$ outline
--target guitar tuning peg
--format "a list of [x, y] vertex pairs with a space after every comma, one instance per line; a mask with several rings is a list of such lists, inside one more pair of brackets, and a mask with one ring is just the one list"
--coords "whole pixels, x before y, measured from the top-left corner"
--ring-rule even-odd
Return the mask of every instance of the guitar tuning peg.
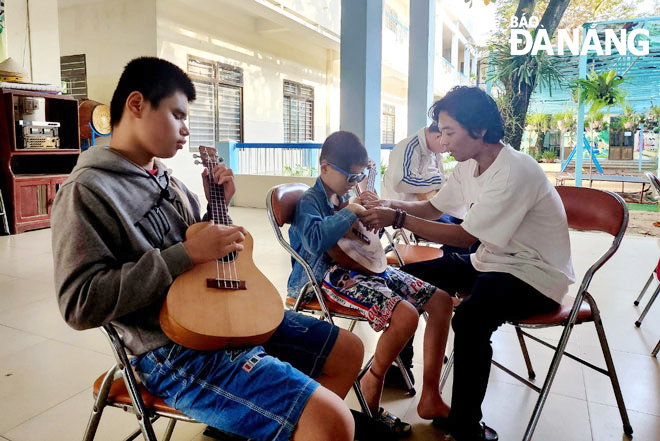
[[202, 157], [198, 154], [196, 152], [194, 155], [193, 153], [193, 158], [194, 158], [198, 159]]
[[202, 162], [197, 160], [193, 162], [195, 163], [194, 164], [198, 165], [202, 164]]

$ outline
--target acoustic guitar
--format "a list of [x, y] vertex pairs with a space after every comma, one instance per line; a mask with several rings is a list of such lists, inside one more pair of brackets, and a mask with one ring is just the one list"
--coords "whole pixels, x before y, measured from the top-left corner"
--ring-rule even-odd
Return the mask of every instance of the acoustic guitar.
[[[386, 256], [380, 241], [380, 237], [375, 233], [369, 230], [358, 220], [354, 224], [349, 230], [328, 253], [333, 260], [339, 265], [345, 268], [367, 274], [379, 274], [386, 270], [387, 264]], [[376, 174], [376, 164], [369, 158], [366, 191], [374, 191]], [[356, 186], [356, 191], [360, 194], [359, 186]]]
[[[252, 261], [253, 239], [248, 232], [243, 243], [244, 249], [218, 260], [196, 265], [176, 278], [170, 288], [160, 312], [160, 325], [167, 336], [179, 345], [198, 350], [215, 350], [227, 347], [253, 346], [265, 343], [282, 321], [284, 314], [282, 299], [273, 284], [262, 274]], [[219, 161], [216, 148], [200, 147], [200, 156], [203, 164], [208, 170], [211, 222], [215, 224], [232, 224], [227, 212], [224, 187], [213, 182], [212, 169]], [[186, 232], [187, 238], [196, 234], [206, 223], [193, 224]]]

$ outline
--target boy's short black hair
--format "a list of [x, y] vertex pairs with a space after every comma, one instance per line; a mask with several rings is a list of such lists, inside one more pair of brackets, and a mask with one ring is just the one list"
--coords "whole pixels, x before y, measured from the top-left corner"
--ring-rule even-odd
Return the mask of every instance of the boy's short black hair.
[[477, 87], [459, 86], [452, 89], [441, 99], [432, 105], [429, 111], [429, 115], [437, 124], [439, 112], [445, 112], [462, 126], [475, 139], [479, 138], [482, 131], [486, 130], [482, 140], [487, 143], [496, 143], [500, 141], [504, 134], [503, 124], [499, 110], [494, 100], [485, 92]]
[[357, 165], [366, 167], [368, 164], [368, 155], [366, 149], [360, 139], [355, 134], [345, 131], [337, 131], [330, 135], [323, 144], [319, 158], [320, 162], [329, 162], [349, 172], [352, 166]]
[[134, 91], [139, 91], [153, 107], [157, 108], [161, 100], [171, 96], [177, 91], [183, 92], [191, 103], [196, 97], [194, 85], [188, 76], [177, 66], [165, 60], [154, 57], [141, 57], [132, 60], [126, 66], [120, 78], [112, 98], [110, 107], [111, 115], [111, 124], [113, 128], [119, 123], [122, 117], [125, 104], [128, 97]]

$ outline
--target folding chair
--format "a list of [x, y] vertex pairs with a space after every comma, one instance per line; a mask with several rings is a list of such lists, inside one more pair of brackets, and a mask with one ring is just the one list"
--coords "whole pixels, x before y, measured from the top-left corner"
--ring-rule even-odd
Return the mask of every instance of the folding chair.
[[[281, 229], [285, 224], [289, 224], [293, 217], [299, 198], [310, 187], [301, 183], [291, 183], [278, 185], [269, 190], [266, 201], [268, 216], [278, 241], [282, 246], [303, 268], [309, 280], [302, 289], [297, 299], [287, 298], [286, 302], [287, 306], [295, 311], [316, 314], [320, 314], [320, 318], [334, 324], [333, 318], [342, 318], [350, 320], [349, 331], [353, 330], [356, 322], [366, 320], [358, 311], [344, 307], [333, 302], [326, 302], [321, 288], [320, 281], [316, 280], [309, 264], [293, 249], [288, 241], [283, 236]], [[368, 416], [372, 416], [365, 399], [361, 391], [359, 382], [369, 369], [373, 360], [373, 356], [363, 368], [353, 386], [354, 391], [357, 397], [363, 412]], [[416, 393], [409, 376], [401, 360], [398, 356], [395, 361], [399, 368], [408, 388], [408, 393], [412, 396]], [[307, 303], [302, 302], [308, 292], [314, 292], [314, 300]]]
[[[659, 259], [657, 266], [652, 272], [644, 287], [640, 293], [638, 297], [634, 302], [634, 306], [638, 306], [643, 296], [653, 280], [654, 276], [658, 277], [659, 282], [660, 280], [660, 261]], [[658, 296], [660, 292], [660, 284], [653, 293], [651, 298], [635, 323], [636, 327], [640, 327], [651, 306], [654, 302]]]
[[[660, 282], [660, 259], [657, 265], [652, 272], [638, 297], [634, 302], [634, 306], [638, 306], [641, 300], [652, 281], [655, 275]], [[643, 320], [660, 292], [660, 284], [653, 293], [648, 303], [638, 319], [635, 323], [636, 327], [640, 327]], [[660, 179], [651, 172], [646, 172], [645, 174], [655, 189], [660, 197]]]
[[[562, 304], [555, 312], [534, 316], [524, 320], [509, 323], [516, 328], [530, 379], [535, 377], [525, 342], [525, 336], [555, 350], [543, 387], [540, 388], [494, 361], [493, 364], [502, 369], [540, 394], [527, 427], [523, 440], [527, 441], [531, 439], [563, 355], [575, 360], [609, 377], [613, 388], [623, 425], [624, 433], [630, 436], [633, 430], [630, 424], [599, 310], [594, 299], [588, 290], [591, 281], [595, 273], [618, 249], [628, 223], [628, 209], [623, 199], [615, 193], [588, 188], [558, 186], [557, 190], [565, 207], [569, 227], [579, 230], [604, 232], [613, 236], [612, 245], [586, 272], [575, 298], [567, 296]], [[597, 332], [607, 369], [600, 368], [565, 351], [573, 326], [593, 321]], [[520, 328], [545, 328], [555, 326], [563, 326], [563, 332], [557, 346], [551, 345], [540, 339], [525, 332]]]
[[116, 407], [135, 414], [139, 424], [139, 428], [126, 438], [125, 441], [133, 440], [141, 433], [146, 441], [157, 441], [152, 425], [158, 418], [163, 417], [170, 419], [167, 426], [162, 441], [170, 441], [176, 421], [198, 422], [186, 416], [177, 410], [168, 406], [161, 398], [151, 395], [143, 386], [139, 384], [133, 372], [123, 344], [117, 332], [112, 325], [105, 325], [100, 329], [109, 340], [117, 363], [106, 373], [102, 374], [94, 383], [94, 388], [95, 403], [82, 441], [93, 441], [103, 412], [106, 406]]
[[[407, 237], [405, 232], [401, 229], [396, 230], [394, 237], [384, 228], [384, 232], [390, 244], [386, 249], [387, 253], [386, 256], [388, 265], [395, 266], [402, 266], [407, 264], [436, 259], [443, 256], [443, 249], [430, 246], [425, 246], [411, 243]], [[403, 243], [398, 243], [397, 237], [403, 238]]]

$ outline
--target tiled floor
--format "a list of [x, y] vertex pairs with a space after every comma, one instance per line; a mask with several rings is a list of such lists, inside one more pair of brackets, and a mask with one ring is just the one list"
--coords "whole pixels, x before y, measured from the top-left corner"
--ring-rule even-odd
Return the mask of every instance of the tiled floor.
[[[81, 439], [92, 405], [91, 384], [98, 375], [112, 365], [113, 360], [104, 337], [96, 330], [79, 332], [68, 328], [59, 314], [52, 284], [53, 270], [49, 229], [0, 238], [0, 441], [67, 441]], [[625, 238], [616, 256], [606, 264], [592, 283], [592, 291], [600, 306], [636, 440], [645, 441], [660, 440], [660, 364], [649, 353], [660, 337], [660, 303], [653, 308], [640, 330], [633, 325], [641, 309], [632, 305], [660, 253], [656, 240], [633, 236]], [[604, 441], [625, 439], [612, 391], [607, 378], [565, 357], [535, 433], [534, 440]], [[485, 421], [497, 429], [502, 440], [516, 440], [521, 438], [538, 395], [494, 367], [483, 409]], [[236, 208], [231, 213], [237, 223], [246, 226], [255, 238], [255, 262], [283, 293], [289, 271], [289, 258], [276, 242], [264, 210]], [[384, 402], [388, 409], [414, 424], [413, 440], [441, 440], [445, 437], [416, 415], [416, 397], [411, 398], [396, 390], [386, 390]], [[580, 278], [595, 257], [609, 246], [608, 236], [588, 233], [571, 233], [575, 269]], [[524, 366], [515, 334], [505, 326], [493, 338], [495, 359], [524, 373]], [[136, 425], [133, 415], [109, 408], [103, 416], [97, 437], [98, 441], [121, 439]], [[603, 365], [593, 325], [577, 326], [568, 348], [597, 364]], [[529, 343], [538, 376], [536, 382], [541, 385], [551, 355], [538, 344]], [[178, 441], [204, 440], [202, 425], [179, 423], [172, 438]], [[377, 335], [360, 323], [355, 330], [365, 340], [366, 351], [373, 351]], [[415, 375], [421, 380], [422, 338], [417, 338]], [[559, 336], [557, 330], [545, 330], [537, 333], [554, 340]], [[450, 380], [443, 393], [449, 398], [451, 393]], [[356, 399], [350, 394], [347, 401], [356, 408]], [[165, 423], [159, 422], [157, 427], [161, 434]]]

